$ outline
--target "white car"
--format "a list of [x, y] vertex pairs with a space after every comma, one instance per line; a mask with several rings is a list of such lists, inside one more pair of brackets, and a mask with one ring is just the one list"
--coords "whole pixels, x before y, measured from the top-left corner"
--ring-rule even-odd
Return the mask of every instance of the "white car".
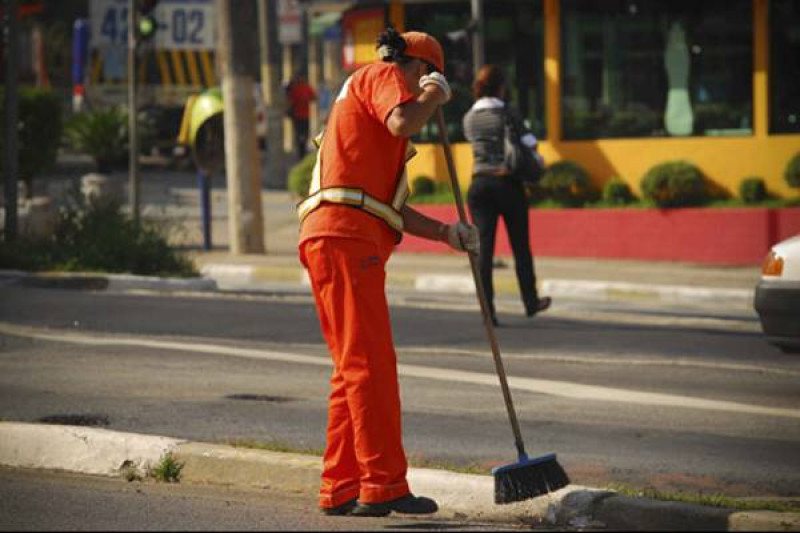
[[761, 279], [756, 288], [754, 306], [759, 316], [764, 333], [770, 343], [774, 344], [787, 353], [800, 353], [800, 233], [773, 246], [763, 263]]

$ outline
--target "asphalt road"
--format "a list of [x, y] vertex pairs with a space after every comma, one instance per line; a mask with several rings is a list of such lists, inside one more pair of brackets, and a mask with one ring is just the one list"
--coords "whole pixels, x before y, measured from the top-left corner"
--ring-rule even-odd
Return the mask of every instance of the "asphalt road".
[[[729, 317], [721, 313], [711, 320], [702, 313], [667, 314], [657, 309], [584, 307], [573, 304], [559, 307], [533, 321], [507, 316], [499, 335], [523, 431], [531, 455], [555, 451], [575, 482], [588, 485], [621, 484], [670, 490], [750, 496], [796, 496], [800, 481], [800, 386], [800, 358], [786, 356], [768, 345], [744, 317]], [[6, 287], [0, 291], [0, 352], [0, 418], [32, 421], [55, 415], [91, 415], [102, 427], [215, 442], [247, 441], [280, 443], [296, 448], [319, 449], [324, 445], [325, 405], [330, 368], [312, 306], [303, 295], [231, 297], [174, 297]], [[393, 318], [401, 372], [406, 449], [413, 462], [487, 468], [514, 461], [513, 442], [480, 321], [475, 311], [443, 310], [426, 304], [393, 306]], [[73, 336], [48, 339], [8, 328], [24, 326]], [[111, 338], [115, 343], [96, 343]]]
[[128, 483], [122, 480], [71, 474], [7, 469], [0, 468], [0, 531], [241, 531], [245, 530], [300, 531], [374, 531], [433, 530], [492, 531], [508, 530], [507, 526], [442, 521], [430, 518], [422, 519], [392, 515], [385, 518], [327, 517], [318, 512], [312, 499], [307, 496], [266, 489], [250, 489], [143, 482]]

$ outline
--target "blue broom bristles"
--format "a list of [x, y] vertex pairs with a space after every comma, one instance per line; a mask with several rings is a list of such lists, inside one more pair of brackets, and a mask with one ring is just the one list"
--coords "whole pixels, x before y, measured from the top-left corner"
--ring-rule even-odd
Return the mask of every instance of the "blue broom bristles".
[[520, 456], [519, 462], [493, 469], [492, 473], [495, 478], [495, 503], [502, 504], [517, 502], [555, 491], [568, 485], [570, 481], [565, 471], [557, 461], [555, 454], [552, 454], [528, 460], [527, 456]]

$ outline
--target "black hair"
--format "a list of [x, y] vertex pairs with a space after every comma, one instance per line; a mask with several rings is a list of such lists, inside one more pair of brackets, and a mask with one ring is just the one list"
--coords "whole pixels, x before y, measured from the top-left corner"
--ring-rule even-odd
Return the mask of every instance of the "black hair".
[[391, 62], [403, 64], [410, 62], [412, 58], [405, 55], [405, 51], [407, 46], [406, 42], [397, 30], [390, 25], [386, 30], [380, 33], [376, 41], [376, 46], [380, 59], [385, 62]]

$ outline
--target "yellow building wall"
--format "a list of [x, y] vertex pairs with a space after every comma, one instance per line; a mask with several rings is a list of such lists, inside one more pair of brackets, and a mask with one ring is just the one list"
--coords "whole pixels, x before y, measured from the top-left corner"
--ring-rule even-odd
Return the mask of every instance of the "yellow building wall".
[[[712, 137], [605, 139], [589, 141], [561, 141], [560, 56], [560, 0], [544, 0], [545, 38], [546, 115], [549, 139], [540, 142], [540, 152], [549, 164], [562, 160], [575, 161], [587, 170], [598, 189], [611, 177], [616, 176], [629, 184], [634, 191], [638, 191], [641, 178], [654, 165], [673, 160], [687, 160], [698, 166], [710, 181], [724, 188], [733, 196], [738, 196], [739, 184], [743, 178], [754, 176], [763, 178], [770, 192], [788, 198], [798, 193], [786, 185], [783, 174], [789, 160], [800, 151], [800, 135], [767, 135], [768, 111], [768, 0], [753, 0], [754, 16], [754, 71], [753, 76], [754, 134], [747, 137]], [[417, 145], [419, 154], [408, 166], [413, 188], [413, 178], [424, 175], [443, 181], [448, 181], [447, 169], [441, 148], [435, 145]], [[472, 153], [468, 143], [453, 144], [454, 159], [462, 188], [468, 187], [472, 170]]]
[[[734, 196], [738, 196], [739, 184], [743, 178], [754, 176], [764, 178], [770, 192], [785, 197], [797, 196], [797, 191], [789, 188], [783, 177], [784, 170], [790, 158], [800, 150], [800, 135], [783, 135], [764, 138], [685, 138], [606, 140], [552, 143], [543, 141], [540, 145], [540, 152], [549, 164], [562, 160], [576, 161], [589, 172], [598, 189], [611, 177], [617, 176], [629, 184], [634, 191], [638, 191], [641, 178], [653, 165], [672, 160], [687, 160], [698, 166], [710, 181], [726, 189]], [[417, 145], [418, 156], [411, 161], [408, 168], [411, 181], [422, 174], [440, 181], [448, 181], [447, 168], [440, 145], [436, 144]], [[468, 143], [456, 143], [452, 147], [460, 185], [465, 189], [470, 185], [472, 169], [472, 152]]]

